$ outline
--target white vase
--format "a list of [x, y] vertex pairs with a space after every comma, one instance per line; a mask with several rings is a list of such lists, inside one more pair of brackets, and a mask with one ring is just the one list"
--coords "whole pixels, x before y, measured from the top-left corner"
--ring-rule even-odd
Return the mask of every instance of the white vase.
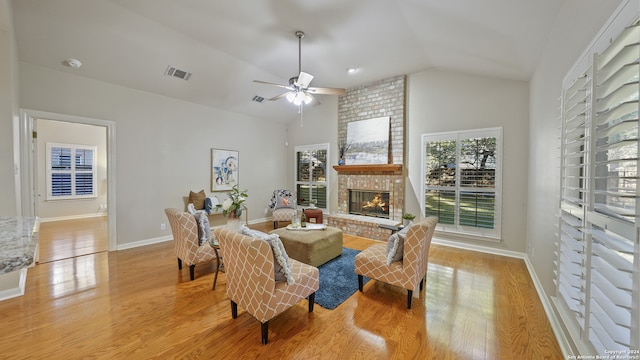
[[239, 232], [242, 224], [240, 217], [234, 212], [231, 212], [227, 214], [227, 219], [226, 226], [230, 228], [232, 231]]

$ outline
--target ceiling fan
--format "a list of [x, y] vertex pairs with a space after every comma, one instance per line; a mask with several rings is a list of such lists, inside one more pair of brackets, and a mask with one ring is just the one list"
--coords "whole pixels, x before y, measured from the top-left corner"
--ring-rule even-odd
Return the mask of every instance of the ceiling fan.
[[314, 76], [301, 70], [301, 41], [305, 34], [301, 31], [296, 31], [294, 35], [298, 38], [299, 48], [298, 56], [299, 64], [299, 75], [289, 79], [289, 85], [284, 85], [257, 80], [253, 81], [257, 83], [265, 84], [287, 89], [288, 91], [269, 99], [271, 101], [275, 101], [285, 97], [290, 102], [297, 106], [301, 106], [304, 104], [321, 104], [313, 95], [315, 94], [336, 95], [345, 95], [345, 89], [339, 88], [313, 87], [309, 86]]

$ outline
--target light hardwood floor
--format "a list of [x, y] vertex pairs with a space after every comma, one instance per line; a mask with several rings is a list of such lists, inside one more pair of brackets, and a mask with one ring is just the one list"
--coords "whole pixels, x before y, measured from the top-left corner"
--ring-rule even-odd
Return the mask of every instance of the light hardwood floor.
[[107, 251], [108, 249], [108, 221], [106, 216], [81, 219], [65, 220], [46, 222], [41, 222], [39, 232], [39, 262], [43, 263]]
[[[367, 282], [362, 293], [357, 292], [334, 310], [326, 310], [319, 306], [309, 315], [306, 299], [270, 321], [268, 346], [261, 345], [259, 322], [239, 308], [239, 318], [232, 320], [229, 302], [225, 294], [225, 273], [220, 274], [216, 290], [212, 291], [213, 263], [196, 266], [196, 279], [190, 282], [188, 268], [178, 271], [172, 241], [138, 248], [110, 253], [102, 252], [39, 264], [28, 272], [26, 295], [0, 302], [0, 358], [17, 359], [47, 358], [82, 359], [89, 358], [112, 359], [257, 359], [563, 359], [562, 355], [523, 261], [519, 260], [435, 245], [431, 247], [427, 284], [410, 310], [406, 309], [406, 291], [375, 281]], [[345, 247], [364, 250], [373, 240], [350, 236], [344, 236]], [[268, 231], [269, 223], [253, 227]]]

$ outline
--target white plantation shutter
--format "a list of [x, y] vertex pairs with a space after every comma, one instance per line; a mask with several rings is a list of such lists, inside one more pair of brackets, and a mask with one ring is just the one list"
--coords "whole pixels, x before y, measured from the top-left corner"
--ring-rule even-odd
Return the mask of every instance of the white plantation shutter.
[[584, 331], [586, 312], [586, 290], [583, 283], [585, 277], [583, 267], [586, 260], [584, 256], [587, 246], [587, 240], [584, 230], [585, 204], [587, 185], [587, 174], [586, 153], [588, 149], [589, 115], [591, 104], [591, 94], [589, 90], [591, 85], [591, 71], [588, 67], [585, 72], [570, 85], [563, 93], [563, 114], [561, 164], [561, 204], [559, 233], [560, 237], [558, 263], [558, 294], [564, 301], [568, 307], [572, 311], [580, 329]]
[[[624, 350], [639, 346], [637, 322], [634, 335], [636, 340], [632, 341], [631, 327], [633, 296], [634, 258], [634, 246], [638, 240], [636, 228], [638, 192], [638, 117], [640, 65], [640, 25], [637, 21], [634, 25], [627, 27], [607, 49], [595, 57], [595, 101], [593, 166], [593, 207], [588, 214], [588, 224], [592, 236], [591, 253], [591, 301], [589, 322], [590, 326], [589, 339], [599, 353], [609, 350]], [[637, 313], [638, 301], [638, 297], [635, 304]], [[636, 272], [636, 281], [640, 280]]]
[[[595, 355], [602, 355], [618, 350], [624, 354], [640, 348], [640, 263], [638, 191], [638, 119], [640, 84], [640, 25], [637, 19], [602, 45], [595, 44], [584, 60], [577, 64], [584, 72], [573, 80], [567, 78], [563, 87], [562, 106], [561, 191], [556, 279], [558, 308], [569, 329], [579, 329], [572, 332], [572, 336], [581, 349]], [[565, 318], [565, 308], [573, 314]]]
[[438, 230], [481, 236], [485, 238], [497, 239], [501, 238], [501, 199], [502, 145], [502, 128], [492, 128], [464, 131], [422, 135], [423, 162], [423, 187], [425, 216], [434, 215], [439, 217]]
[[326, 166], [329, 162], [329, 144], [316, 144], [318, 145], [297, 146], [295, 149], [295, 172], [295, 177], [297, 204], [304, 207], [310, 206], [310, 201], [314, 201], [317, 207], [324, 210], [328, 210], [329, 206], [329, 185], [327, 172], [329, 168]]
[[47, 143], [47, 200], [70, 199], [93, 197], [97, 197], [96, 182], [96, 146], [91, 146], [68, 144]]

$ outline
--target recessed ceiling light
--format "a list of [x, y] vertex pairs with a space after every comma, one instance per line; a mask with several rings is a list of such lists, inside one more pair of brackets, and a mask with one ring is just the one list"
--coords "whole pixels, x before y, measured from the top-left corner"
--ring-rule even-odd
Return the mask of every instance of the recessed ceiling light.
[[348, 68], [347, 71], [350, 74], [356, 73], [359, 70], [356, 68]]
[[70, 67], [76, 69], [80, 68], [82, 65], [82, 64], [79, 60], [71, 58], [65, 60], [65, 64]]

